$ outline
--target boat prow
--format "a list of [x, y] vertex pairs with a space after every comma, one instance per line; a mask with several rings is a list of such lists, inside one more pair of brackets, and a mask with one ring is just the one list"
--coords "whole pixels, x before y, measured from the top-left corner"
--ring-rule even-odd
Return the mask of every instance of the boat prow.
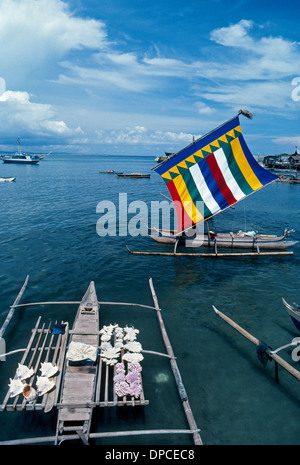
[[86, 312], [92, 311], [97, 312], [99, 309], [98, 299], [97, 296], [94, 281], [91, 281], [88, 288], [81, 301], [80, 307], [81, 311], [88, 311]]
[[295, 305], [293, 306], [287, 303], [285, 299], [283, 297], [282, 299], [283, 303], [285, 306], [289, 315], [291, 318], [296, 328], [300, 331], [300, 307]]

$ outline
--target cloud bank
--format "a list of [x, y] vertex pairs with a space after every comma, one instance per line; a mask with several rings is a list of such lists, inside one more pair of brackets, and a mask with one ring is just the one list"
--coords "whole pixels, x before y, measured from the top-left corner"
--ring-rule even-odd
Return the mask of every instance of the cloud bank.
[[2, 53], [1, 76], [6, 82], [6, 90], [0, 97], [0, 121], [3, 135], [17, 136], [23, 133], [42, 136], [54, 140], [58, 144], [71, 144], [74, 137], [80, 134], [83, 145], [94, 144], [163, 144], [167, 141], [177, 144], [191, 141], [191, 130], [200, 127], [207, 131], [211, 123], [220, 123], [220, 112], [230, 115], [243, 107], [262, 114], [266, 112], [291, 118], [297, 109], [291, 95], [291, 80], [299, 74], [300, 51], [299, 44], [282, 37], [264, 35], [264, 27], [248, 19], [242, 19], [238, 22], [211, 30], [205, 48], [199, 39], [197, 56], [175, 54], [165, 46], [163, 54], [156, 43], [151, 50], [129, 50], [126, 41], [119, 43], [109, 39], [109, 31], [105, 22], [98, 19], [84, 18], [72, 12], [67, 2], [60, 0], [3, 0], [0, 4], [0, 45]]

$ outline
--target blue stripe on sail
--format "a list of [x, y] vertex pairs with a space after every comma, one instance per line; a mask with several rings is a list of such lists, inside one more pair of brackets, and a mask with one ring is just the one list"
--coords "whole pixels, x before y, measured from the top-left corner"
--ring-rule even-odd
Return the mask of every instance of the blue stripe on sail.
[[239, 125], [239, 117], [237, 116], [231, 120], [209, 133], [205, 136], [195, 141], [195, 142], [184, 148], [171, 158], [154, 169], [158, 174], [162, 175], [167, 171], [199, 150], [207, 145], [208, 145], [232, 129]]
[[265, 169], [259, 165], [253, 156], [248, 147], [246, 143], [242, 134], [238, 136], [240, 143], [241, 146], [245, 156], [251, 168], [263, 186], [264, 185], [268, 184], [271, 182], [278, 178], [279, 177], [275, 175]]
[[198, 164], [199, 166], [202, 174], [211, 193], [213, 197], [218, 204], [222, 210], [228, 207], [229, 206], [225, 198], [221, 192], [214, 178], [206, 160], [207, 159], [204, 159]]

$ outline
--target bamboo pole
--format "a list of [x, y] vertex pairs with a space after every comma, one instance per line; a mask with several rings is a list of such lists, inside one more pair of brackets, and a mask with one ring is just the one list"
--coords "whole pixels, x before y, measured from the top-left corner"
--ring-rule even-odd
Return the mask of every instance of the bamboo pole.
[[[218, 310], [213, 305], [213, 308], [217, 315], [225, 321], [236, 330], [250, 341], [257, 346], [262, 342], [252, 335], [236, 323], [227, 316]], [[272, 353], [272, 351], [268, 351], [267, 353], [274, 361], [280, 365], [293, 376], [300, 381], [300, 372], [287, 362], [283, 359], [276, 353]]]
[[18, 305], [18, 304], [21, 299], [27, 285], [29, 277], [29, 275], [28, 274], [23, 285], [17, 297], [14, 302], [14, 303], [10, 308], [9, 312], [0, 330], [0, 339], [2, 339], [5, 332], [13, 316], [15, 309]]
[[[115, 437], [134, 436], [138, 435], [165, 434], [189, 434], [194, 433], [194, 430], [180, 429], [171, 429], [167, 430], [163, 429], [156, 430], [147, 430], [125, 431], [113, 432], [91, 433], [89, 434], [89, 438], [95, 439], [100, 438]], [[54, 436], [48, 436], [46, 437], [27, 438], [25, 439], [15, 440], [1, 441], [0, 446], [5, 445], [21, 445], [34, 444], [46, 442], [54, 442], [57, 438]], [[78, 435], [59, 436], [60, 442], [65, 440], [78, 439]]]
[[[20, 304], [11, 306], [11, 308], [14, 307], [14, 308], [30, 306], [45, 305], [55, 305], [78, 304], [82, 303], [78, 301], [48, 301], [46, 302], [36, 302]], [[103, 302], [99, 301], [98, 304], [101, 305], [110, 305], [129, 306], [133, 306], [147, 308], [157, 310], [155, 307], [145, 305], [136, 303], [116, 302]]]
[[158, 252], [136, 251], [132, 251], [126, 246], [129, 253], [134, 254], [140, 255], [161, 256], [184, 257], [201, 257], [216, 258], [235, 257], [254, 256], [258, 257], [263, 256], [274, 256], [289, 255], [293, 255], [293, 252], [286, 251], [282, 252], [259, 252], [261, 253], [253, 252], [246, 252], [238, 253], [240, 252], [222, 253], [176, 253]]
[[[183, 406], [190, 428], [193, 432], [193, 436], [195, 445], [201, 445], [203, 444], [194, 418], [191, 410], [187, 395], [181, 377], [174, 354], [170, 341], [168, 337], [162, 317], [161, 312], [157, 310], [157, 317], [159, 321], [163, 339], [168, 353], [170, 357], [170, 362], [177, 386], [178, 390]], [[153, 285], [152, 278], [150, 278], [149, 282], [153, 300], [156, 308], [159, 309], [158, 300]]]

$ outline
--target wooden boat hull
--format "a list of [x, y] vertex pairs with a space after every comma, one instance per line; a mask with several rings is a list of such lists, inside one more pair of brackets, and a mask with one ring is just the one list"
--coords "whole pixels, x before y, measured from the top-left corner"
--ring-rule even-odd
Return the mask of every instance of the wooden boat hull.
[[[192, 237], [180, 237], [179, 241], [179, 245], [184, 245], [187, 247], [213, 247], [246, 249], [257, 248], [257, 247], [261, 250], [271, 250], [273, 249], [282, 250], [294, 245], [299, 241], [289, 241], [285, 240], [286, 236], [284, 233], [282, 236], [268, 236], [258, 235], [253, 238], [248, 236], [237, 236], [226, 233], [219, 233], [214, 237], [210, 237], [206, 234], [196, 235]], [[175, 244], [177, 240], [175, 236], [171, 233], [161, 231], [159, 236], [150, 235], [154, 240], [161, 243]]]
[[20, 159], [14, 158], [16, 159], [11, 158], [7, 158], [7, 159], [4, 158], [2, 159], [4, 163], [17, 164], [35, 164], [39, 163], [39, 159], [37, 160], [32, 160]]
[[[80, 434], [88, 438], [93, 410], [93, 406], [90, 405], [94, 400], [97, 376], [97, 363], [92, 363], [87, 361], [83, 364], [79, 362], [72, 362], [66, 358], [64, 370], [63, 383], [60, 402], [62, 407], [59, 409], [57, 427], [57, 442], [60, 436], [80, 431]], [[99, 342], [99, 307], [94, 283], [92, 280], [79, 306], [71, 334], [69, 342], [77, 342], [89, 345], [95, 347], [96, 353]], [[82, 404], [77, 407], [74, 404]]]
[[299, 306], [298, 308], [289, 304], [282, 298], [284, 304], [290, 317], [298, 331], [300, 331], [300, 310]]

